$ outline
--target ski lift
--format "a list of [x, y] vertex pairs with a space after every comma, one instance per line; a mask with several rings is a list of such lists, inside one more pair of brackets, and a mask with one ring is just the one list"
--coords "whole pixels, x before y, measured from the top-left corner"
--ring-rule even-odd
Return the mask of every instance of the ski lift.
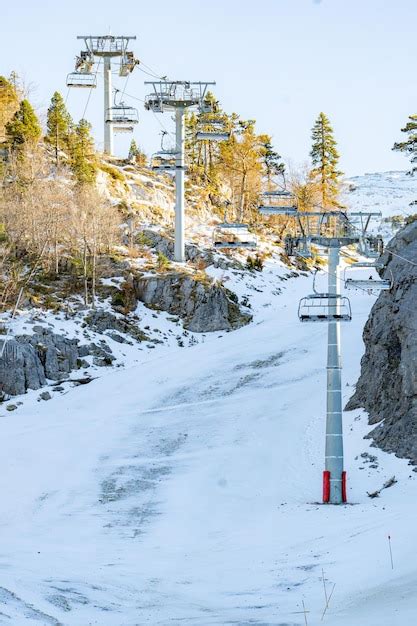
[[158, 153], [157, 153], [151, 157], [151, 166], [152, 170], [157, 171], [176, 171], [176, 162], [174, 158], [164, 158]]
[[178, 169], [175, 158], [178, 154], [176, 148], [167, 148], [164, 141], [169, 132], [162, 130], [161, 133], [161, 149], [157, 152], [152, 155], [151, 161], [152, 165], [152, 169], [156, 171], [172, 171]]
[[[371, 274], [368, 279], [360, 278], [346, 277], [346, 272], [352, 269], [347, 267], [344, 271], [344, 282], [346, 290], [353, 289], [365, 291], [370, 295], [372, 294], [376, 295], [385, 290], [390, 290], [393, 285], [393, 278], [392, 273], [389, 269], [390, 279], [373, 278]], [[371, 267], [375, 268], [375, 264], [370, 264]]]
[[108, 109], [106, 117], [106, 123], [110, 123], [114, 126], [131, 127], [133, 131], [133, 125], [137, 124], [139, 120], [138, 117], [138, 112], [136, 108], [126, 105], [121, 101], [120, 104], [116, 104]]
[[66, 83], [67, 87], [76, 88], [95, 88], [97, 85], [97, 78], [95, 74], [89, 72], [75, 71], [67, 75]]
[[263, 215], [297, 215], [298, 211], [295, 195], [291, 191], [285, 190], [274, 190], [270, 191], [262, 192], [262, 197], [261, 204], [258, 208], [259, 213]]
[[126, 51], [126, 52], [121, 58], [120, 63], [119, 76], [123, 77], [127, 77], [131, 73], [135, 67], [140, 62], [134, 57], [134, 53], [130, 51]]
[[217, 119], [205, 119], [204, 117], [199, 120], [200, 129], [196, 131], [195, 140], [201, 140], [216, 141], [218, 142], [223, 141], [227, 141], [230, 137], [230, 133], [226, 129], [224, 121]]
[[351, 321], [352, 318], [350, 302], [348, 298], [335, 293], [321, 293], [316, 290], [316, 279], [318, 272], [317, 268], [313, 278], [313, 293], [301, 299], [299, 304], [298, 313], [300, 321], [305, 322], [314, 322]]
[[370, 262], [358, 261], [360, 262], [356, 262], [351, 265], [351, 268], [369, 268], [373, 269], [373, 268], [377, 269], [381, 269], [384, 267], [383, 263], [374, 262]]
[[133, 125], [114, 125], [113, 130], [113, 132], [119, 134], [126, 133], [130, 133], [134, 131], [134, 129]]
[[255, 235], [249, 231], [249, 225], [244, 223], [230, 222], [225, 222], [218, 224], [213, 231], [213, 246], [217, 249], [236, 249], [240, 248], [253, 249], [257, 248], [257, 239]]
[[297, 244], [296, 255], [305, 259], [308, 259], [313, 258], [313, 254], [311, 250], [311, 238], [306, 238], [305, 240], [301, 241]]
[[338, 294], [320, 293], [313, 293], [301, 299], [298, 308], [298, 315], [301, 322], [344, 322], [351, 321], [352, 318], [350, 302], [348, 298]]
[[137, 109], [128, 105], [121, 101], [117, 104], [116, 100], [119, 90], [115, 88], [114, 97], [114, 102], [113, 106], [107, 109], [105, 122], [112, 125], [114, 131], [120, 133], [128, 133], [133, 132], [134, 126], [139, 121]]
[[211, 113], [213, 112], [213, 107], [211, 102], [207, 100], [202, 100], [200, 104], [200, 112], [204, 114]]
[[230, 133], [226, 132], [221, 132], [212, 130], [210, 131], [197, 131], [195, 137], [196, 140], [201, 141], [206, 140], [219, 142], [223, 141], [227, 141], [230, 137]]
[[358, 252], [364, 256], [371, 258], [379, 258], [383, 253], [384, 245], [382, 237], [379, 235], [377, 236], [373, 236], [361, 237], [358, 244]]

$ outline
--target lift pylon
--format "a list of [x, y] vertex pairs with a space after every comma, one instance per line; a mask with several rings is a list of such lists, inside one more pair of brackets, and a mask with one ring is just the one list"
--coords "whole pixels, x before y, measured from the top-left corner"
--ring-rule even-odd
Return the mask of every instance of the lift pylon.
[[[339, 264], [341, 247], [355, 244], [359, 252], [368, 252], [376, 254], [381, 250], [381, 241], [366, 232], [371, 218], [381, 214], [373, 212], [357, 212], [350, 214], [340, 211], [321, 211], [301, 212], [292, 206], [284, 207], [279, 205], [277, 214], [295, 218], [299, 233], [295, 236], [287, 235], [285, 239], [285, 251], [290, 256], [305, 256], [305, 251], [311, 251], [312, 244], [328, 249], [328, 289], [326, 293], [315, 293], [301, 299], [299, 306], [299, 317], [302, 322], [328, 322], [327, 361], [327, 396], [325, 454], [325, 468], [323, 474], [323, 503], [340, 504], [347, 502], [346, 483], [346, 473], [344, 469], [342, 401], [342, 375], [340, 329], [340, 322], [351, 321], [351, 310], [348, 298], [340, 296]], [[259, 208], [260, 213], [269, 214], [264, 210], [273, 205], [263, 202]], [[349, 219], [349, 215], [359, 219], [359, 227], [355, 226]], [[269, 199], [274, 196], [269, 192]]]
[[[113, 132], [131, 132], [133, 121], [129, 126], [121, 124], [113, 115], [111, 98], [112, 90], [112, 61], [119, 58], [119, 76], [124, 77], [128, 76], [139, 62], [128, 48], [131, 41], [136, 39], [136, 36], [90, 35], [77, 36], [78, 40], [84, 41], [85, 48], [76, 59], [75, 71], [67, 75], [67, 86], [72, 87], [79, 87], [92, 88], [96, 87], [97, 81], [98, 66], [97, 59], [103, 62], [104, 88], [104, 154], [113, 155]], [[96, 64], [96, 72], [92, 71]]]
[[185, 110], [195, 107], [204, 113], [211, 112], [212, 108], [206, 98], [207, 88], [211, 85], [215, 85], [215, 81], [179, 81], [162, 80], [158, 81], [146, 81], [145, 84], [153, 86], [153, 91], [145, 97], [145, 108], [156, 113], [162, 113], [166, 111], [175, 111], [175, 181], [176, 193], [175, 216], [175, 234], [174, 259], [178, 262], [185, 262], [185, 215], [184, 204], [185, 145], [185, 129], [184, 120]]

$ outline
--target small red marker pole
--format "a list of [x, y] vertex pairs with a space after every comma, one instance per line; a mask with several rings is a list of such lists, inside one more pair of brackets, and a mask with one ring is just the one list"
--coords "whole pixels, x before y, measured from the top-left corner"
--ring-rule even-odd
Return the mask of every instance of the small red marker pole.
[[390, 555], [391, 565], [392, 569], [394, 569], [393, 563], [393, 559], [391, 543], [391, 539], [390, 535], [388, 535], [388, 539]]

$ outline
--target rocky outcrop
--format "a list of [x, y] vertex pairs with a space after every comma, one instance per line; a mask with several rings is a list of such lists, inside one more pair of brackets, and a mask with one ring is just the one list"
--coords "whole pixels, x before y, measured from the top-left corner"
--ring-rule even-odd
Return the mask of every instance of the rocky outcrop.
[[85, 322], [95, 331], [99, 333], [103, 333], [108, 330], [107, 335], [109, 336], [119, 343], [125, 343], [126, 340], [120, 333], [130, 336], [139, 342], [149, 340], [149, 338], [137, 325], [125, 318], [117, 317], [108, 311], [97, 309], [87, 316], [85, 318]]
[[[43, 326], [34, 326], [34, 333], [30, 335], [19, 335], [12, 339], [7, 340], [0, 361], [0, 392], [2, 396], [23, 394], [29, 389], [36, 390], [46, 384], [47, 380], [60, 381], [67, 377], [71, 371], [88, 365], [82, 358], [92, 354], [96, 365], [109, 365], [114, 359], [108, 346], [92, 344], [88, 345], [79, 345], [78, 339], [69, 339], [53, 332]], [[2, 350], [4, 340], [0, 340], [0, 351]]]
[[368, 412], [370, 424], [379, 424], [369, 435], [379, 447], [387, 451], [394, 452], [399, 456], [409, 458], [417, 465], [417, 222], [414, 222], [399, 232], [390, 243], [381, 259], [384, 264], [383, 276], [387, 278], [392, 276], [394, 280], [393, 289], [388, 292], [382, 292], [372, 309], [370, 316], [365, 326], [363, 336], [366, 350], [361, 362], [361, 374], [354, 394], [347, 404], [346, 410], [362, 407]]
[[149, 306], [166, 311], [183, 319], [185, 328], [195, 332], [205, 332], [236, 329], [248, 323], [251, 319], [251, 315], [240, 310], [235, 294], [221, 286], [207, 279], [197, 280], [192, 275], [173, 273], [134, 278], [133, 283], [137, 298]]
[[[143, 236], [149, 243], [149, 245], [172, 261], [174, 258], [174, 243], [173, 239], [159, 232], [149, 229], [144, 229], [142, 232]], [[185, 244], [185, 254], [186, 260], [191, 261], [201, 260], [206, 261], [208, 265], [213, 263], [213, 256], [211, 252], [206, 250], [205, 251], [201, 250], [194, 244]]]
[[[203, 249], [194, 244], [185, 244], [185, 257], [187, 261], [196, 262], [201, 261], [207, 266], [211, 265], [225, 269], [233, 268], [238, 269], [242, 269], [242, 264], [235, 259], [219, 255], [214, 255], [211, 250]], [[172, 238], [166, 235], [151, 229], [143, 229], [142, 234], [145, 239], [156, 251], [161, 253], [171, 262], [174, 258], [174, 242]]]

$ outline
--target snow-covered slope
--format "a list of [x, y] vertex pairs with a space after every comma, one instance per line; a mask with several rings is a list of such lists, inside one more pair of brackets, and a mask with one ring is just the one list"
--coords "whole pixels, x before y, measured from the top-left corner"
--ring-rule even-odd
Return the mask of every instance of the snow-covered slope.
[[[412, 622], [415, 604], [415, 508], [417, 477], [403, 461], [371, 448], [363, 436], [368, 430], [366, 416], [358, 412], [345, 415], [346, 463], [349, 479], [349, 507], [320, 506], [324, 445], [326, 325], [300, 324], [297, 319], [298, 298], [311, 290], [311, 277], [290, 278], [278, 261], [269, 262], [263, 273], [246, 278], [227, 270], [221, 277], [240, 294], [250, 294], [255, 322], [233, 333], [214, 333], [197, 345], [143, 354], [142, 360], [42, 404], [30, 395], [13, 415], [2, 411], [0, 445], [2, 529], [0, 602], [0, 624], [45, 624], [119, 626], [180, 623], [201, 626], [232, 624], [304, 625], [303, 601], [309, 626], [319, 625], [324, 607], [323, 571], [328, 594], [333, 593], [323, 622], [336, 626], [394, 626]], [[374, 298], [360, 294], [353, 296], [354, 321], [343, 328], [345, 400], [350, 396], [363, 350], [361, 332]], [[381, 487], [394, 473], [399, 482], [373, 500], [365, 493]], [[392, 538], [394, 570], [390, 562], [388, 535]], [[363, 452], [378, 457], [370, 462]]]
[[353, 210], [370, 210], [381, 211], [383, 219], [394, 215], [404, 215], [415, 213], [415, 210], [409, 206], [412, 201], [417, 200], [417, 178], [409, 175], [404, 171], [387, 171], [389, 172], [370, 173], [360, 176], [353, 177], [347, 180], [347, 189], [343, 198], [347, 205]]

